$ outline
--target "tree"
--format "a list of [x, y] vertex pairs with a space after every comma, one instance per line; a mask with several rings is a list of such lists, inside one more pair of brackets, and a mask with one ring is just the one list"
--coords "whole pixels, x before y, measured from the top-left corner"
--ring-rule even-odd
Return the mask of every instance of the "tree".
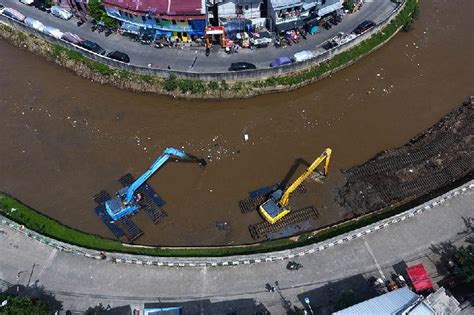
[[462, 246], [458, 248], [455, 254], [455, 257], [459, 264], [460, 269], [457, 277], [463, 282], [469, 284], [474, 284], [474, 245], [469, 245], [467, 246]]
[[88, 5], [89, 11], [89, 15], [93, 18], [98, 21], [102, 21], [105, 25], [114, 28], [118, 27], [117, 26], [117, 21], [114, 19], [108, 16], [102, 4], [101, 0], [89, 0]]
[[39, 315], [49, 315], [53, 313], [53, 311], [48, 304], [40, 300], [24, 296], [23, 297], [12, 295], [4, 294], [0, 294], [0, 302], [7, 301], [5, 306], [0, 307], [0, 314], [5, 315], [28, 315], [32, 314]]

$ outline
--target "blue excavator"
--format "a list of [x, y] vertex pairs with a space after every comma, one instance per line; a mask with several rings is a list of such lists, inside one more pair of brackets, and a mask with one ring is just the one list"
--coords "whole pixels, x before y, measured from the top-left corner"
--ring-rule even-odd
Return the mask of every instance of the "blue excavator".
[[157, 171], [171, 158], [175, 158], [181, 160], [196, 161], [200, 166], [204, 166], [207, 164], [205, 160], [196, 157], [174, 148], [166, 148], [162, 154], [156, 160], [147, 171], [136, 180], [128, 187], [124, 187], [117, 192], [115, 197], [110, 199], [105, 202], [105, 208], [107, 212], [114, 221], [119, 219], [124, 216], [131, 214], [141, 209], [139, 202], [143, 196], [136, 191]]

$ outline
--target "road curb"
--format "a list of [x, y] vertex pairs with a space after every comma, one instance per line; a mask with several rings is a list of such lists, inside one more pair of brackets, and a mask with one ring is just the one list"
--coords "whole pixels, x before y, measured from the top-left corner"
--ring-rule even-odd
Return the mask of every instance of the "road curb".
[[0, 215], [0, 223], [33, 239], [60, 251], [74, 254], [97, 260], [105, 260], [112, 263], [164, 267], [231, 267], [239, 265], [246, 265], [291, 259], [321, 252], [336, 246], [347, 243], [353, 240], [386, 228], [392, 225], [397, 224], [431, 210], [445, 203], [450, 200], [461, 196], [474, 189], [474, 180], [471, 181], [423, 204], [391, 217], [333, 238], [325, 241], [292, 249], [260, 254], [242, 255], [222, 257], [191, 257], [187, 258], [179, 257], [157, 257], [107, 252], [102, 252], [95, 250], [88, 249], [58, 241], [42, 235]]

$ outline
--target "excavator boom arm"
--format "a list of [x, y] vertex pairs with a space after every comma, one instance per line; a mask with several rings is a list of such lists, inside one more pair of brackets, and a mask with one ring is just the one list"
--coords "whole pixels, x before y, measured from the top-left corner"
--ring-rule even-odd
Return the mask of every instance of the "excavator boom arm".
[[307, 169], [304, 173], [289, 186], [284, 192], [279, 202], [280, 206], [287, 206], [289, 201], [290, 195], [297, 189], [300, 184], [310, 176], [323, 161], [325, 161], [324, 168], [324, 176], [327, 176], [332, 150], [328, 147]]
[[162, 155], [160, 155], [147, 171], [131, 184], [127, 190], [126, 195], [124, 202], [127, 204], [132, 201], [135, 193], [137, 189], [151, 177], [159, 168], [165, 164], [168, 159], [174, 157], [182, 159], [196, 160], [203, 164], [207, 163], [203, 160], [200, 160], [194, 156], [186, 153], [180, 150], [173, 148], [166, 148]]

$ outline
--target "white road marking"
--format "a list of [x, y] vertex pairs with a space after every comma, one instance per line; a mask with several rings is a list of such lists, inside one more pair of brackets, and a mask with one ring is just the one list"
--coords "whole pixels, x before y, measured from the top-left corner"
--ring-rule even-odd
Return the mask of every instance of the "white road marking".
[[369, 253], [374, 261], [375, 264], [377, 269], [380, 274], [382, 279], [385, 280], [387, 280], [386, 279], [378, 262], [375, 256], [366, 240], [364, 238], [364, 242]]

